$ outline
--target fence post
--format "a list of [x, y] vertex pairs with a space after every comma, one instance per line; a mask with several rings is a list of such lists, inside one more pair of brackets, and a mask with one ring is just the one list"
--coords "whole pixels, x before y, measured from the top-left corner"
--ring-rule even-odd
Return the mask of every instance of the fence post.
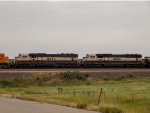
[[63, 88], [61, 86], [61, 95], [63, 92]]
[[82, 92], [83, 94], [84, 97], [84, 91]]
[[118, 89], [116, 89], [117, 101], [119, 100]]
[[117, 102], [119, 100], [118, 91], [117, 93]]
[[73, 96], [74, 94], [74, 98], [76, 96], [76, 92], [74, 88]]
[[58, 94], [60, 94], [60, 88], [58, 86]]
[[132, 102], [134, 102], [134, 96], [132, 92]]
[[98, 101], [97, 105], [99, 105], [100, 101], [103, 91], [103, 89], [101, 87], [98, 99]]
[[95, 93], [93, 90], [93, 96], [94, 98], [94, 93]]
[[88, 96], [90, 96], [90, 91], [87, 92]]
[[103, 93], [104, 99], [105, 97], [105, 91], [104, 89]]

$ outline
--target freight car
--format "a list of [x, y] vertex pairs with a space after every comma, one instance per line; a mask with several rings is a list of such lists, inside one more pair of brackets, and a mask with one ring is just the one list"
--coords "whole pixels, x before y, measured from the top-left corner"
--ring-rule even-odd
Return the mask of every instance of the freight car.
[[9, 58], [7, 56], [6, 57], [4, 53], [0, 53], [0, 68], [8, 68], [9, 64]]
[[142, 59], [142, 55], [138, 54], [87, 54], [85, 58], [84, 56], [82, 62], [83, 67], [88, 68], [92, 68], [107, 67], [142, 67], [143, 65]]
[[47, 67], [54, 68], [77, 68], [78, 64], [77, 61], [78, 63], [78, 54], [72, 54], [74, 53], [68, 54], [63, 54], [65, 53], [59, 54], [54, 54], [38, 53], [33, 53], [29, 54], [19, 54], [19, 56], [15, 58], [15, 67], [18, 68], [49, 68]]

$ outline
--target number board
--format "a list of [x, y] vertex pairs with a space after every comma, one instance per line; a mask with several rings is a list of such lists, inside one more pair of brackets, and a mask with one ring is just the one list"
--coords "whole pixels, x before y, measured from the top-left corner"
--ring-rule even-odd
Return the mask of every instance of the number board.
[[113, 60], [116, 61], [120, 61], [121, 59], [122, 58], [114, 57]]

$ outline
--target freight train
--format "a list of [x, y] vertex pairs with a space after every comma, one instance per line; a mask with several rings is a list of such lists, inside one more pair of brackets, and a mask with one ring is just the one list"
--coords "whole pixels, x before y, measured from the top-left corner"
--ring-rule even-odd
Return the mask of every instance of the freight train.
[[20, 54], [14, 59], [10, 59], [2, 53], [0, 53], [0, 68], [93, 68], [112, 67], [138, 67], [143, 68], [150, 67], [150, 57], [144, 57], [143, 59], [141, 54], [88, 54], [84, 57], [81, 59], [78, 58], [78, 54], [70, 53], [53, 54], [39, 53], [21, 54]]

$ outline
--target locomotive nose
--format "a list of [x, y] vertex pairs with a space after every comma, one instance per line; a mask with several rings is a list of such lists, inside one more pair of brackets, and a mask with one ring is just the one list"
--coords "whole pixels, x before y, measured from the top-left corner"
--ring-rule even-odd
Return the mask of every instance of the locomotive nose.
[[0, 68], [8, 68], [9, 62], [9, 58], [7, 56], [6, 57], [4, 53], [0, 53]]

